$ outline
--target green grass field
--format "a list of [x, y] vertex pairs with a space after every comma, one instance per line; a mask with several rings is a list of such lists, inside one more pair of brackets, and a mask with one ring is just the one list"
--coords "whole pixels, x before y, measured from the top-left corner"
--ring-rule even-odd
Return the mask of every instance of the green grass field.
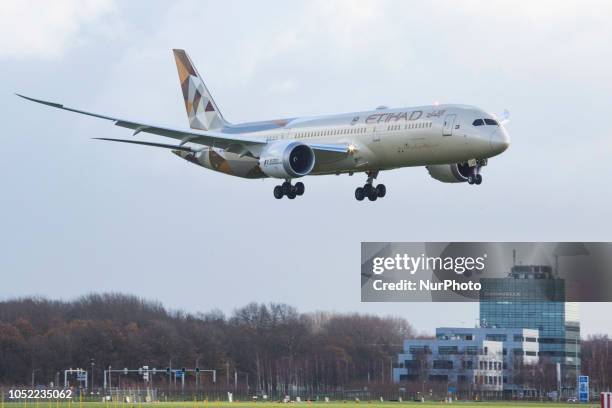
[[[208, 402], [161, 402], [157, 403], [83, 402], [76, 400], [71, 402], [61, 401], [51, 401], [41, 400], [36, 402], [37, 401], [4, 402], [0, 408], [278, 408], [288, 405], [276, 402], [232, 402], [234, 403], [212, 401]], [[363, 402], [357, 403], [352, 402], [341, 402], [291, 403], [292, 406], [301, 405], [305, 408], [311, 405], [316, 405], [320, 408], [363, 408], [367, 407], [378, 408], [423, 407], [439, 406], [469, 408], [503, 407], [522, 408], [542, 408], [569, 407], [573, 406], [586, 408], [599, 407], [597, 403], [581, 404], [558, 403], [546, 402], [512, 402], [508, 401], [496, 402], [455, 402], [451, 404], [440, 402], [427, 402], [423, 403], [413, 402]]]

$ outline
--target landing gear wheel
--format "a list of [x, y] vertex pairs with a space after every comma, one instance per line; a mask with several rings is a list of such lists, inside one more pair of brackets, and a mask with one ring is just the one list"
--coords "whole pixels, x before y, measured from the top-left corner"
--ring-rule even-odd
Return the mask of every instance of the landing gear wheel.
[[474, 181], [476, 185], [480, 185], [481, 184], [483, 179], [481, 175], [479, 174], [478, 173], [475, 177], [475, 181]]
[[292, 190], [293, 191], [290, 191], [287, 195], [288, 198], [291, 199], [295, 199], [296, 197], [296, 192]]
[[355, 198], [359, 201], [365, 200], [364, 199], [366, 195], [364, 189], [365, 188], [359, 187], [355, 189]]
[[288, 195], [291, 191], [292, 187], [291, 183], [287, 181], [285, 181], [282, 185], [282, 191], [284, 195]]
[[303, 183], [301, 182], [297, 182], [294, 187], [295, 187], [295, 189], [297, 196], [301, 196], [303, 195], [305, 191], [305, 187]]
[[473, 175], [469, 175], [467, 180], [468, 184], [473, 185], [475, 182], [475, 177]]
[[283, 188], [279, 185], [278, 185], [274, 187], [273, 193], [275, 198], [278, 199], [282, 199], [283, 195]]
[[358, 201], [362, 201], [367, 197], [369, 201], [375, 201], [379, 198], [385, 197], [386, 193], [386, 187], [382, 184], [375, 186], [373, 185], [374, 181], [377, 178], [379, 171], [377, 170], [366, 171], [367, 177], [367, 181], [363, 187], [358, 187], [355, 191], [355, 197]]

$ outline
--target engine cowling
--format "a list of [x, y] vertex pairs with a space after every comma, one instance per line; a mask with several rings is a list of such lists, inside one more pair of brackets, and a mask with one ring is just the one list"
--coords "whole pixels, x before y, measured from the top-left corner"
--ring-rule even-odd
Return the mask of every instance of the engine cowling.
[[466, 162], [462, 164], [454, 164], [434, 165], [430, 165], [426, 166], [427, 169], [431, 177], [439, 181], [447, 183], [451, 183], [466, 182], [470, 173], [470, 168]]
[[280, 178], [284, 179], [301, 177], [310, 173], [314, 167], [315, 163], [315, 155], [313, 149], [307, 145], [296, 141], [279, 141], [269, 143], [261, 153], [259, 161], [260, 167], [264, 173], [270, 177]]

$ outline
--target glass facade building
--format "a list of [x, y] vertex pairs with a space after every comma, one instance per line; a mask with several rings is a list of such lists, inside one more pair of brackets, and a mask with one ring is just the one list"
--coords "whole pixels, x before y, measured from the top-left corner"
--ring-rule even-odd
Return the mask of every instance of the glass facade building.
[[539, 333], [539, 356], [542, 362], [560, 363], [562, 387], [568, 391], [575, 389], [578, 374], [580, 370], [580, 331], [578, 303], [565, 302], [565, 280], [554, 277], [551, 266], [533, 265], [519, 265], [513, 267], [507, 278], [481, 278], [482, 288], [480, 292], [480, 325], [484, 327], [537, 329]]

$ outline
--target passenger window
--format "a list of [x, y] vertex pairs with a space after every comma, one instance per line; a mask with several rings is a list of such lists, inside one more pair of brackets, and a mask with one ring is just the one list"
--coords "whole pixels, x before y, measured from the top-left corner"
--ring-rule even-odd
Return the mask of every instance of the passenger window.
[[491, 125], [498, 126], [498, 122], [492, 119], [484, 119], [484, 121], [486, 124], [487, 125]]
[[483, 120], [481, 119], [477, 119], [471, 124], [474, 126], [483, 126], [484, 124]]

